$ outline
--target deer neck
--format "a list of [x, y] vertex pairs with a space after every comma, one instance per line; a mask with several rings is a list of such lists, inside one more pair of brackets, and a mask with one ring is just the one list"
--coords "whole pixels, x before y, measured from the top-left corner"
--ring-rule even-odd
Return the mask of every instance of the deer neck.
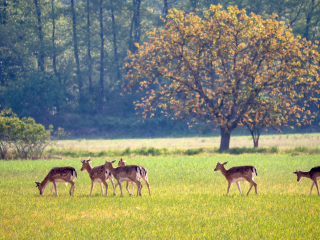
[[92, 169], [91, 165], [89, 165], [85, 167], [85, 170], [88, 172], [89, 176], [91, 172], [93, 168]]
[[300, 175], [303, 177], [307, 178], [311, 178], [310, 175], [310, 171], [300, 171]]
[[47, 177], [40, 183], [40, 187], [43, 192], [44, 192], [45, 189], [47, 185], [50, 181], [48, 177]]
[[109, 168], [105, 168], [105, 170], [111, 172], [112, 175], [115, 176], [115, 169], [111, 164], [111, 167]]
[[222, 170], [220, 170], [222, 174], [226, 177], [227, 177], [227, 171], [223, 165], [221, 169]]

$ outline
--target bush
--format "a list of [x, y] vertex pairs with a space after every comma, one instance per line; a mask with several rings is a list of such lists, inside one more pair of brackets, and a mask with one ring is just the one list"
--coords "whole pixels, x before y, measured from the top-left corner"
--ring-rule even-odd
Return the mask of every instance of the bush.
[[241, 148], [237, 147], [235, 148], [231, 148], [227, 151], [226, 152], [230, 154], [234, 154], [236, 155], [246, 153], [267, 153], [267, 149], [265, 148], [249, 148], [243, 147]]
[[195, 155], [200, 153], [204, 151], [203, 150], [202, 148], [196, 148], [194, 149], [187, 149], [185, 152], [186, 155]]
[[[53, 131], [53, 127], [54, 126], [50, 125], [47, 131], [44, 126], [40, 124], [35, 123], [35, 120], [31, 118], [24, 118], [20, 119], [14, 114], [9, 110], [3, 110], [0, 114], [0, 150], [1, 158], [5, 159], [7, 155], [9, 149], [14, 149], [13, 152], [16, 158], [28, 159], [29, 158], [35, 159], [36, 158], [40, 158], [44, 150], [48, 145], [52, 145], [54, 143], [51, 138], [51, 132]], [[59, 128], [56, 133], [58, 137], [64, 135], [63, 129]]]
[[270, 148], [270, 153], [279, 153], [279, 147], [278, 146], [274, 146]]

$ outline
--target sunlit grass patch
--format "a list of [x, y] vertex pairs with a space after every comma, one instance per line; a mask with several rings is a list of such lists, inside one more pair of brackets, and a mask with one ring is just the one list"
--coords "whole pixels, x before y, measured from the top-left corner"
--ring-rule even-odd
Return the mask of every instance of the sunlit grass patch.
[[[67, 140], [61, 141], [58, 148], [51, 148], [44, 152], [44, 156], [50, 158], [61, 157], [84, 158], [119, 157], [124, 156], [128, 157], [141, 156], [157, 156], [180, 155], [206, 155], [215, 153], [219, 153], [220, 137], [196, 137], [194, 138], [175, 138], [153, 139], [141, 139], [89, 140], [82, 139], [78, 140]], [[254, 148], [251, 136], [231, 136], [230, 149], [226, 152], [232, 154], [257, 153], [283, 153], [296, 155], [299, 154], [320, 154], [320, 134], [290, 134], [285, 135], [261, 135], [258, 148]]]
[[[136, 187], [132, 197], [125, 192], [122, 198], [118, 187], [116, 196], [112, 196], [112, 187], [108, 180], [109, 187], [108, 196], [101, 196], [99, 183], [94, 186], [93, 196], [89, 196], [91, 181], [87, 173], [80, 171], [81, 165], [80, 159], [27, 161], [0, 161], [0, 220], [0, 239], [54, 239], [59, 238], [78, 239], [99, 238], [126, 239], [130, 238], [137, 239], [179, 239], [183, 238], [246, 239], [252, 238], [267, 239], [295, 239], [305, 236], [309, 238], [317, 238], [320, 206], [318, 197], [315, 190], [309, 195], [312, 182], [308, 179], [303, 179], [298, 184], [293, 173], [296, 169], [307, 170], [319, 164], [318, 156], [302, 155], [304, 156], [251, 154], [233, 155], [224, 154], [209, 156], [171, 156], [126, 158], [127, 163], [143, 165], [147, 168], [152, 196], [148, 197], [147, 188], [143, 182], [142, 197], [136, 197]], [[225, 168], [241, 165], [254, 165], [259, 173], [255, 180], [258, 185], [258, 196], [252, 190], [248, 197], [240, 194], [234, 183], [230, 190], [230, 194], [226, 197], [227, 182], [222, 173], [212, 171], [218, 161], [223, 162], [229, 161]], [[47, 187], [44, 196], [40, 196], [34, 182], [41, 181], [53, 166], [74, 166], [78, 172], [74, 197], [68, 195], [70, 186], [58, 183], [59, 197], [50, 195], [51, 184]], [[103, 158], [91, 160], [93, 166], [105, 163]], [[241, 186], [243, 193], [247, 192], [249, 184], [242, 181]]]

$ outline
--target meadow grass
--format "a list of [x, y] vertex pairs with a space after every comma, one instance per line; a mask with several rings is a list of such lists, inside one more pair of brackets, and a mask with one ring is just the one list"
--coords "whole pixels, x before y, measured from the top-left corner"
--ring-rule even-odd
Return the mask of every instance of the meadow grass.
[[[188, 155], [211, 154], [219, 152], [220, 137], [196, 137], [194, 138], [175, 138], [153, 139], [125, 139], [107, 140], [103, 139], [91, 140], [82, 139], [74, 140], [61, 140], [57, 146], [49, 148], [45, 151], [43, 155], [48, 157], [62, 157], [83, 158], [88, 157], [92, 158], [101, 157], [115, 157], [124, 156], [128, 157], [139, 156], [155, 156]], [[227, 152], [231, 154], [256, 153], [268, 153], [307, 154], [320, 154], [320, 134], [315, 133], [313, 134], [270, 135], [262, 135], [260, 139], [259, 148], [253, 148], [251, 136], [232, 136], [230, 144], [230, 148]]]
[[[142, 148], [148, 148], [152, 147], [156, 148], [177, 149], [206, 148], [218, 148], [220, 145], [220, 136], [214, 137], [196, 137], [174, 138], [161, 138], [139, 139], [98, 139], [94, 140], [90, 139], [62, 140], [59, 145], [61, 149], [78, 149], [82, 150], [85, 149], [89, 151], [112, 150], [123, 150], [127, 148], [131, 149]], [[293, 148], [302, 146], [306, 146], [314, 148], [320, 147], [320, 133], [310, 133], [306, 134], [265, 134], [260, 136], [259, 143], [259, 147], [263, 148], [267, 148], [275, 146], [279, 147], [281, 149]], [[253, 148], [253, 141], [251, 135], [237, 136], [232, 135], [230, 141], [230, 148]]]
[[[256, 154], [231, 155], [225, 154], [214, 154], [210, 156], [176, 156], [138, 157], [125, 159], [128, 164], [138, 164], [147, 167], [152, 196], [148, 196], [147, 186], [143, 182], [142, 197], [130, 196], [125, 190], [122, 198], [118, 187], [116, 196], [112, 196], [112, 187], [110, 183], [108, 196], [101, 196], [100, 187], [96, 184], [92, 196], [89, 195], [91, 182], [87, 172], [80, 172], [81, 164], [80, 159], [50, 160], [0, 161], [0, 239], [107, 239], [247, 239], [317, 239], [319, 235], [320, 207], [320, 198], [314, 189], [312, 195], [308, 195], [312, 182], [308, 179], [303, 179], [298, 184], [296, 177], [292, 172], [297, 169], [308, 170], [320, 163], [317, 155], [292, 156], [287, 154], [274, 154], [270, 155]], [[231, 188], [229, 195], [226, 197], [227, 182], [220, 172], [214, 172], [217, 161], [222, 162], [228, 161], [226, 168], [241, 165], [255, 165], [259, 176], [254, 179], [258, 186], [258, 196], [252, 190], [249, 196], [245, 195], [249, 187], [248, 183], [241, 183], [243, 193], [242, 197], [234, 183]], [[78, 171], [74, 196], [68, 196], [70, 185], [58, 184], [59, 197], [50, 195], [51, 183], [47, 188], [43, 196], [40, 196], [34, 182], [41, 181], [53, 166], [74, 166]], [[93, 166], [103, 164], [106, 159], [99, 158], [92, 160]]]

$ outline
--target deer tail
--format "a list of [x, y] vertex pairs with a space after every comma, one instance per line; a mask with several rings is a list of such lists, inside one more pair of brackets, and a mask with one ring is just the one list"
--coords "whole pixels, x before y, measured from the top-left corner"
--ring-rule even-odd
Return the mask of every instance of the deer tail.
[[77, 172], [74, 168], [73, 171], [73, 175], [75, 175], [77, 179], [77, 173]]
[[252, 171], [255, 172], [256, 176], [258, 176], [257, 171], [257, 170], [254, 166]]

